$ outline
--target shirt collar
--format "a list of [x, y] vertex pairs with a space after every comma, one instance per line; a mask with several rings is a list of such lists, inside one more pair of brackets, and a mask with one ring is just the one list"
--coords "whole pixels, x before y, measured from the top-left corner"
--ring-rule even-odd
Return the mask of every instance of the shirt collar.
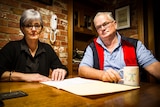
[[116, 33], [118, 38], [118, 43], [120, 47], [121, 44], [121, 37], [119, 33], [118, 32]]
[[[21, 42], [21, 51], [23, 51], [29, 54], [30, 54], [27, 44], [24, 38], [23, 38]], [[42, 45], [42, 44], [39, 40], [38, 42], [38, 49], [35, 56], [36, 56], [44, 52], [46, 52], [43, 46]]]
[[[105, 50], [106, 48], [100, 37], [98, 37], [96, 41], [97, 43], [101, 45]], [[121, 37], [119, 33], [117, 31], [116, 34], [118, 38], [118, 46], [117, 44], [116, 48], [120, 46], [121, 46]]]
[[[99, 36], [96, 41], [96, 42], [102, 46], [104, 46], [104, 44], [100, 38]], [[118, 38], [118, 44], [121, 45], [121, 37], [119, 33], [117, 31], [116, 34]]]

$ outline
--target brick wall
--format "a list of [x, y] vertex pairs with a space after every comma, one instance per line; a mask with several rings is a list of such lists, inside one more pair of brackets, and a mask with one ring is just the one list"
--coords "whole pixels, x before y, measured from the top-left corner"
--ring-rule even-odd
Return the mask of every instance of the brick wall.
[[[40, 41], [50, 44], [56, 52], [60, 59], [64, 65], [67, 65], [67, 61], [68, 55], [67, 50], [68, 46], [67, 39], [68, 41], [67, 30], [67, 23], [68, 25], [67, 16], [68, 13], [67, 8], [67, 1], [65, 0], [54, 0], [53, 4], [51, 5], [46, 5], [42, 3], [38, 2], [38, 0], [0, 0], [0, 48], [1, 48], [7, 43], [10, 41], [18, 40], [23, 38], [23, 36], [19, 28], [19, 20], [22, 13], [25, 9], [33, 8], [37, 10], [41, 13], [43, 20], [44, 24], [44, 28], [42, 33], [40, 37]], [[53, 43], [50, 42], [50, 29], [51, 31], [50, 24], [50, 19], [52, 14], [56, 14], [58, 18], [58, 24], [57, 28], [58, 30], [56, 38], [56, 41]]]

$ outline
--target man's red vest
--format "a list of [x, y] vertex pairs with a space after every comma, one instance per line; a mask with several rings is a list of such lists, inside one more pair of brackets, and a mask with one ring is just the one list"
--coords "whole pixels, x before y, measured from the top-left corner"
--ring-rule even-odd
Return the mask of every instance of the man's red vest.
[[[128, 38], [124, 37], [122, 37], [121, 41], [124, 55], [124, 59], [126, 66], [135, 66], [139, 65], [137, 63], [136, 50], [136, 46], [133, 44], [137, 44], [137, 40], [135, 39]], [[104, 51], [103, 47], [96, 42], [97, 38], [94, 39], [94, 46], [92, 42], [92, 46], [90, 43], [90, 45], [93, 51], [94, 63], [94, 68], [96, 68], [102, 70], [103, 70], [104, 66]]]

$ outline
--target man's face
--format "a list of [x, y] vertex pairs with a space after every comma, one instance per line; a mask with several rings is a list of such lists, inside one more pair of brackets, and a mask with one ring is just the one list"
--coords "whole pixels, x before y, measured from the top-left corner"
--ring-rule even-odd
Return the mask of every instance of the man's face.
[[105, 15], [100, 15], [96, 17], [94, 21], [95, 29], [96, 27], [97, 32], [102, 39], [105, 38], [109, 37], [109, 36], [114, 34], [116, 31], [116, 27], [117, 25], [115, 21], [109, 20], [109, 18]]

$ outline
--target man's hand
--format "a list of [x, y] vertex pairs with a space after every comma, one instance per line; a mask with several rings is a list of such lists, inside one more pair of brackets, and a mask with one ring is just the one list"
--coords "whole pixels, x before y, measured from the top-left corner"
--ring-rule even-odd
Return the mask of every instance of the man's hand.
[[112, 69], [107, 69], [109, 70], [103, 71], [102, 77], [102, 81], [112, 82], [117, 83], [118, 83], [119, 80], [120, 82], [121, 78], [117, 71], [116, 71]]

